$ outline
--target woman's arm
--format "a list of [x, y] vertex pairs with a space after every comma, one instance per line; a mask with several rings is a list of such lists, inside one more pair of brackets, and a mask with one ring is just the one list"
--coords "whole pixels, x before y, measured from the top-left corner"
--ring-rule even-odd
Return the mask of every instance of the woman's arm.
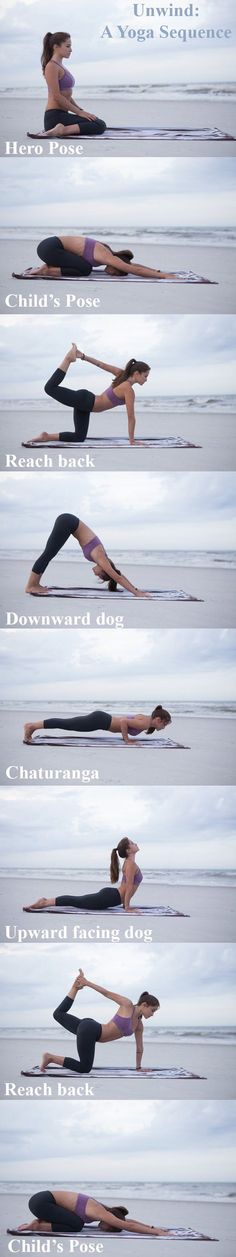
[[144, 265], [133, 263], [126, 263], [116, 255], [114, 256], [110, 250], [104, 245], [99, 242], [96, 242], [94, 253], [94, 260], [107, 266], [112, 267], [124, 274], [131, 274], [140, 275], [140, 277], [155, 278], [157, 279], [176, 278], [176, 273], [166, 272], [151, 268]]
[[129, 441], [131, 445], [135, 443], [134, 440], [134, 436], [136, 423], [134, 406], [135, 400], [135, 396], [132, 387], [129, 382], [128, 383], [124, 390], [125, 394], [125, 401], [127, 413], [128, 421], [128, 431]]
[[100, 360], [98, 360], [81, 352], [77, 349], [77, 357], [81, 358], [85, 361], [102, 369], [113, 375], [118, 375], [122, 369], [106, 363]]
[[156, 1235], [164, 1235], [169, 1234], [169, 1231], [152, 1227], [146, 1224], [130, 1219], [126, 1219], [121, 1220], [114, 1215], [111, 1211], [95, 1200], [88, 1201], [86, 1208], [86, 1214], [89, 1219], [89, 1211], [91, 1205], [91, 1212], [94, 1220], [100, 1221], [109, 1224], [118, 1230], [129, 1231], [133, 1233]]
[[105, 988], [86, 979], [85, 980], [84, 985], [87, 987], [92, 989], [119, 1005], [124, 1005], [132, 1009], [133, 1005], [131, 1000], [124, 996], [114, 992], [112, 992]]
[[59, 68], [52, 59], [47, 65], [45, 73], [45, 77], [49, 90], [52, 94], [56, 103], [56, 107], [62, 110], [71, 111], [77, 115], [80, 113], [79, 107], [69, 98], [61, 93], [60, 87]]
[[138, 1026], [135, 1032], [136, 1046], [136, 1070], [141, 1070], [141, 1064], [143, 1053], [143, 1026]]
[[149, 597], [149, 594], [140, 590], [131, 583], [128, 579], [118, 572], [111, 565], [105, 551], [104, 552], [101, 546], [96, 546], [92, 552], [92, 558], [94, 555], [96, 564], [103, 568], [109, 578], [116, 581], [117, 583], [137, 597]]
[[126, 863], [125, 874], [125, 885], [124, 908], [128, 912], [131, 897], [133, 892], [134, 884], [134, 864], [128, 861], [127, 859]]

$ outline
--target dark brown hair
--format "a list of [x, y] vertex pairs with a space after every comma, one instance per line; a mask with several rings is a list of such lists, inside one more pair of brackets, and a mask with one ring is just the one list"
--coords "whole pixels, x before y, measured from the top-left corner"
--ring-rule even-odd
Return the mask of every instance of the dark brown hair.
[[[117, 1207], [109, 1206], [107, 1204], [102, 1206], [111, 1213], [117, 1218], [125, 1221], [126, 1216], [128, 1215], [129, 1211], [126, 1207], [122, 1206]], [[113, 1231], [117, 1233], [117, 1228], [109, 1224], [107, 1224], [109, 1228], [109, 1232], [113, 1232]], [[99, 1229], [103, 1230], [104, 1222], [99, 1222]]]
[[121, 839], [116, 848], [113, 849], [111, 853], [110, 870], [110, 879], [113, 884], [117, 882], [119, 878], [119, 862], [117, 852], [121, 859], [125, 859], [128, 854], [129, 840], [130, 839], [126, 838]]
[[[117, 588], [117, 581], [113, 580], [113, 579], [108, 577], [107, 573], [105, 571], [100, 575], [99, 579], [101, 579], [104, 581], [108, 581], [108, 588], [109, 592], [116, 592]], [[120, 571], [109, 557], [109, 561], [112, 567], [117, 574], [117, 575], [121, 575]]]
[[137, 1006], [142, 1005], [140, 1004], [144, 1002], [148, 1007], [150, 1007], [160, 1008], [160, 1003], [158, 999], [158, 998], [146, 991], [144, 991], [140, 996], [138, 1001], [137, 1002]]
[[[129, 264], [133, 259], [134, 255], [129, 249], [125, 249], [120, 251], [115, 251], [111, 249], [110, 245], [106, 244], [106, 248], [108, 249], [111, 254], [111, 261], [110, 265], [112, 265], [112, 258], [119, 257], [123, 261]], [[117, 267], [117, 273], [120, 277], [125, 276], [125, 272], [120, 272]], [[114, 269], [116, 269], [114, 262]]]
[[47, 32], [44, 38], [43, 43], [43, 49], [41, 58], [42, 70], [45, 75], [45, 69], [48, 62], [52, 59], [54, 46], [58, 47], [68, 39], [70, 38], [70, 34], [68, 32], [64, 32], [60, 31], [55, 33]]
[[[163, 721], [164, 725], [168, 725], [171, 721], [171, 717], [169, 712], [160, 705], [158, 705], [151, 714], [153, 719], [159, 717]], [[146, 735], [149, 735], [155, 732], [155, 726], [150, 725], [146, 731]]]
[[133, 375], [135, 371], [142, 372], [150, 371], [150, 368], [148, 364], [142, 361], [131, 358], [127, 363], [123, 371], [120, 371], [119, 373], [112, 382], [112, 386], [118, 385], [127, 380]]

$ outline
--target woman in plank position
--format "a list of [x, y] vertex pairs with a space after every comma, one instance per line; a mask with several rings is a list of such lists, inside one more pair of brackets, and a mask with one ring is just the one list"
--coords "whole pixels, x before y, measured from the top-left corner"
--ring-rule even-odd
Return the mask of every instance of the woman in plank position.
[[[98, 911], [102, 911], [119, 906], [129, 913], [136, 912], [130, 905], [132, 900], [144, 878], [135, 858], [139, 850], [139, 846], [125, 836], [111, 852], [110, 871], [110, 880], [113, 885], [102, 888], [97, 892], [78, 896], [63, 894], [49, 899], [41, 898], [32, 905], [23, 909], [28, 912], [47, 908], [53, 906], [65, 906]], [[124, 861], [121, 873], [121, 881], [118, 888], [113, 884], [119, 881], [119, 857]]]
[[[123, 370], [87, 355], [78, 349], [74, 342], [60, 365], [45, 385], [45, 393], [61, 404], [73, 410], [74, 432], [68, 431], [52, 433], [44, 431], [32, 439], [35, 443], [61, 441], [68, 443], [79, 442], [84, 442], [88, 433], [90, 415], [111, 411], [118, 406], [125, 406], [128, 420], [128, 435], [130, 445], [135, 444], [134, 438], [135, 428], [135, 400], [134, 385], [143, 386], [147, 381], [150, 371], [149, 364], [131, 357]], [[97, 395], [86, 389], [72, 390], [62, 385], [70, 365], [78, 359], [89, 363], [108, 373], [114, 377], [111, 385], [101, 393]]]
[[[89, 981], [80, 968], [79, 974], [73, 983], [69, 993], [54, 1012], [53, 1016], [55, 1020], [72, 1034], [76, 1036], [77, 1042], [77, 1049], [79, 1060], [65, 1056], [61, 1056], [49, 1052], [45, 1052], [42, 1059], [41, 1068], [42, 1072], [51, 1064], [63, 1067], [67, 1070], [72, 1070], [80, 1074], [91, 1072], [94, 1060], [96, 1043], [109, 1043], [113, 1041], [134, 1035], [136, 1042], [136, 1070], [140, 1072], [143, 1053], [143, 1019], [148, 1020], [158, 1011], [160, 1006], [158, 998], [146, 991], [141, 994], [137, 1003], [133, 1004], [131, 1000]], [[90, 988], [118, 1005], [118, 1011], [107, 1023], [102, 1024], [88, 1017], [81, 1020], [69, 1013], [78, 991], [86, 987]]]
[[121, 734], [122, 740], [129, 745], [135, 745], [134, 739], [144, 732], [148, 735], [159, 732], [171, 723], [171, 715], [159, 704], [153, 711], [150, 716], [140, 713], [136, 715], [114, 716], [107, 712], [98, 710], [94, 711], [87, 715], [68, 718], [64, 717], [47, 718], [43, 721], [27, 722], [24, 727], [24, 742], [36, 745], [36, 742], [32, 743], [32, 737], [35, 731], [46, 729], [60, 729], [75, 733], [91, 733], [98, 730], [102, 730], [112, 734]]
[[63, 236], [52, 236], [40, 242], [37, 248], [37, 252], [43, 264], [40, 268], [31, 267], [20, 273], [13, 273], [13, 277], [20, 279], [74, 278], [78, 279], [88, 277], [96, 267], [104, 267], [106, 274], [114, 277], [131, 274], [143, 278], [161, 280], [166, 279], [182, 281], [176, 273], [158, 270], [132, 262], [133, 254], [128, 248], [115, 253], [110, 246], [92, 238], [81, 236]]
[[92, 114], [85, 111], [73, 100], [72, 90], [75, 84], [74, 76], [62, 65], [64, 59], [68, 60], [71, 56], [72, 46], [70, 34], [63, 32], [47, 32], [43, 41], [43, 50], [41, 60], [43, 74], [47, 83], [48, 97], [44, 120], [44, 130], [36, 133], [27, 132], [30, 138], [71, 137], [82, 135], [98, 135], [104, 133], [106, 126], [105, 122]]

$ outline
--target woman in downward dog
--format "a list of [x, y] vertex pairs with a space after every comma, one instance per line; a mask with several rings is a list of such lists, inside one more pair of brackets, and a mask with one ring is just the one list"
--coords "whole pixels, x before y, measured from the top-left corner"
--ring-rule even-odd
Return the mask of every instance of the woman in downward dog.
[[24, 909], [25, 911], [38, 910], [53, 906], [65, 906], [98, 911], [103, 911], [107, 909], [122, 906], [125, 912], [135, 912], [135, 908], [130, 907], [130, 903], [143, 879], [142, 873], [136, 862], [135, 857], [140, 848], [125, 836], [111, 852], [110, 873], [110, 880], [113, 884], [119, 881], [119, 857], [124, 861], [121, 874], [121, 880], [119, 888], [113, 886], [105, 887], [94, 893], [77, 896], [64, 894], [51, 899], [41, 898], [33, 904]]
[[[135, 420], [135, 412], [134, 407], [135, 399], [134, 384], [142, 386], [146, 383], [151, 368], [144, 361], [138, 361], [134, 358], [130, 359], [123, 370], [82, 353], [73, 342], [72, 347], [45, 386], [46, 394], [73, 411], [74, 432], [63, 432], [49, 433], [44, 431], [32, 440], [36, 442], [60, 441], [73, 442], [84, 442], [87, 436], [89, 425], [90, 413], [97, 414], [112, 410], [116, 407], [125, 405], [128, 419], [128, 433], [130, 445], [134, 444]], [[112, 385], [101, 393], [97, 395], [86, 389], [72, 390], [61, 386], [70, 365], [78, 359], [82, 360], [96, 366], [114, 376]]]
[[[78, 541], [84, 556], [89, 562], [94, 563], [93, 572], [103, 582], [108, 581], [108, 590], [112, 593], [116, 592], [118, 584], [136, 597], [152, 597], [149, 593], [138, 589], [126, 578], [109, 558], [98, 536], [84, 523], [77, 517], [68, 513], [58, 515], [44, 551], [40, 557], [35, 561], [24, 592], [38, 596], [48, 595], [48, 586], [41, 586], [41, 577], [50, 562], [64, 545], [71, 535]], [[91, 587], [91, 597], [93, 592]]]
[[[105, 273], [113, 277], [131, 274], [144, 278], [161, 280], [163, 279], [178, 280], [178, 276], [176, 273], [158, 270], [142, 264], [137, 264], [132, 261], [134, 255], [127, 247], [123, 250], [116, 252], [108, 245], [89, 237], [79, 236], [63, 236], [46, 237], [37, 247], [37, 252], [44, 265], [40, 267], [30, 267], [20, 273], [13, 273], [13, 277], [21, 279], [36, 278], [40, 279], [51, 278], [55, 279], [66, 278], [84, 278], [89, 276], [93, 270], [101, 266], [105, 268]], [[181, 277], [178, 282], [182, 282]]]
[[[106, 1043], [134, 1035], [136, 1042], [136, 1070], [140, 1072], [143, 1053], [143, 1019], [148, 1020], [159, 1010], [160, 1004], [158, 998], [145, 991], [141, 995], [137, 1003], [133, 1004], [131, 1000], [87, 980], [81, 968], [79, 974], [73, 983], [69, 993], [54, 1012], [53, 1016], [56, 1021], [76, 1037], [79, 1061], [68, 1056], [61, 1056], [47, 1052], [43, 1055], [41, 1067], [42, 1072], [51, 1064], [62, 1066], [66, 1069], [80, 1073], [90, 1073], [94, 1060], [96, 1042]], [[85, 987], [89, 988], [118, 1005], [118, 1010], [108, 1023], [102, 1024], [88, 1017], [81, 1020], [69, 1013], [78, 992]]]
[[43, 721], [27, 722], [24, 727], [24, 742], [31, 744], [33, 732], [45, 729], [58, 729], [85, 734], [100, 730], [113, 734], [121, 734], [122, 740], [129, 745], [135, 744], [135, 739], [143, 732], [147, 735], [159, 732], [171, 723], [171, 717], [168, 711], [164, 709], [162, 705], [158, 705], [148, 717], [143, 712], [136, 715], [114, 716], [107, 712], [100, 710], [94, 711], [87, 715], [69, 718], [63, 717], [47, 718]]
[[95, 1199], [80, 1192], [59, 1190], [37, 1192], [29, 1199], [29, 1209], [35, 1216], [35, 1221], [18, 1227], [17, 1232], [56, 1233], [68, 1234], [82, 1231], [83, 1227], [91, 1223], [98, 1222], [98, 1227], [90, 1234], [95, 1237], [97, 1232], [118, 1232], [123, 1230], [138, 1234], [164, 1236], [170, 1234], [169, 1230], [159, 1228], [128, 1218], [128, 1209], [124, 1206], [106, 1206]]
[[32, 138], [49, 137], [75, 137], [81, 135], [100, 135], [106, 130], [106, 123], [92, 114], [86, 112], [77, 104], [72, 95], [72, 91], [75, 84], [75, 80], [71, 73], [63, 66], [62, 61], [70, 58], [72, 50], [71, 36], [65, 32], [47, 32], [43, 41], [43, 50], [41, 60], [43, 74], [45, 78], [48, 90], [48, 96], [47, 105], [44, 117], [44, 130], [36, 133], [26, 133]]

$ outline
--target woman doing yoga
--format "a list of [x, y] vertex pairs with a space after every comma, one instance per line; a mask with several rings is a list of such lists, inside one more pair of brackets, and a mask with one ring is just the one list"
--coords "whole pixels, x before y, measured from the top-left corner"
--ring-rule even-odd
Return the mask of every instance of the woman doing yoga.
[[43, 74], [47, 83], [48, 93], [47, 107], [44, 117], [44, 130], [36, 133], [27, 132], [31, 138], [49, 137], [75, 137], [79, 135], [100, 135], [107, 129], [104, 121], [85, 111], [77, 104], [72, 95], [75, 79], [68, 70], [64, 68], [62, 61], [70, 58], [72, 49], [71, 38], [67, 32], [47, 32], [43, 42], [43, 50], [41, 60]]
[[130, 907], [130, 903], [143, 879], [141, 871], [135, 860], [139, 847], [125, 836], [111, 852], [110, 871], [110, 883], [116, 883], [119, 879], [119, 857], [124, 861], [121, 874], [121, 880], [119, 888], [113, 886], [105, 887], [94, 893], [77, 896], [64, 894], [50, 899], [42, 898], [24, 909], [25, 911], [38, 910], [53, 906], [66, 906], [97, 911], [101, 911], [120, 906], [128, 913], [135, 912], [135, 908]]
[[46, 729], [58, 729], [87, 734], [100, 730], [103, 730], [112, 734], [121, 734], [122, 740], [129, 745], [135, 745], [134, 739], [144, 732], [148, 735], [159, 732], [171, 723], [171, 715], [159, 704], [148, 717], [143, 712], [136, 715], [114, 716], [105, 711], [97, 710], [87, 715], [69, 718], [63, 717], [47, 718], [43, 721], [25, 723], [23, 742], [32, 744], [32, 736], [35, 731]]
[[[105, 273], [113, 277], [131, 274], [144, 278], [161, 280], [166, 279], [178, 280], [178, 275], [172, 272], [162, 271], [132, 262], [133, 254], [128, 248], [115, 253], [108, 245], [94, 239], [82, 236], [56, 236], [47, 238], [40, 243], [37, 248], [38, 255], [43, 262], [42, 266], [37, 268], [31, 267], [20, 273], [13, 273], [13, 277], [21, 279], [39, 278], [80, 278], [89, 276], [94, 269], [101, 266], [105, 267]], [[183, 282], [180, 277], [178, 282]]]
[[108, 557], [102, 543], [94, 532], [77, 517], [71, 514], [66, 513], [58, 516], [43, 553], [36, 561], [30, 575], [24, 592], [35, 595], [47, 595], [48, 587], [40, 585], [41, 576], [50, 562], [64, 545], [71, 534], [77, 540], [86, 559], [90, 562], [95, 563], [93, 570], [94, 574], [102, 581], [108, 581], [108, 590], [115, 593], [118, 583], [136, 597], [152, 597], [147, 592], [139, 590], [126, 578]]
[[[65, 1056], [60, 1056], [48, 1052], [44, 1053], [40, 1069], [43, 1071], [51, 1064], [62, 1066], [66, 1069], [80, 1073], [90, 1073], [94, 1060], [96, 1042], [106, 1043], [134, 1035], [136, 1042], [136, 1070], [141, 1072], [141, 1064], [143, 1053], [143, 1023], [142, 1019], [149, 1020], [160, 1007], [159, 999], [146, 991], [141, 994], [137, 1003], [133, 1004], [131, 1000], [87, 980], [81, 968], [79, 974], [73, 983], [69, 993], [54, 1012], [53, 1017], [64, 1028], [76, 1036], [79, 1060]], [[77, 993], [85, 987], [90, 988], [118, 1005], [118, 1010], [108, 1023], [102, 1024], [90, 1018], [79, 1019], [69, 1013]]]
[[72, 1191], [59, 1190], [41, 1191], [33, 1195], [29, 1201], [29, 1209], [35, 1216], [35, 1221], [18, 1227], [17, 1232], [56, 1233], [70, 1234], [72, 1232], [81, 1232], [84, 1226], [97, 1221], [99, 1226], [91, 1233], [96, 1235], [96, 1230], [107, 1232], [118, 1232], [123, 1230], [138, 1234], [163, 1236], [168, 1235], [169, 1231], [151, 1226], [133, 1219], [127, 1219], [128, 1209], [124, 1206], [106, 1206], [92, 1197]]
[[[134, 407], [135, 399], [134, 384], [142, 386], [146, 383], [151, 369], [147, 363], [133, 358], [128, 361], [124, 370], [84, 354], [74, 342], [65, 357], [45, 386], [45, 393], [63, 405], [69, 407], [73, 410], [74, 432], [67, 431], [52, 433], [44, 431], [32, 439], [36, 443], [41, 442], [66, 441], [67, 443], [84, 442], [87, 436], [90, 418], [90, 414], [97, 414], [113, 410], [115, 407], [125, 405], [128, 419], [128, 433], [130, 445], [134, 445], [135, 421], [135, 412]], [[111, 385], [101, 393], [97, 395], [86, 389], [72, 390], [61, 386], [70, 365], [79, 359], [89, 363], [93, 365], [115, 377]]]

